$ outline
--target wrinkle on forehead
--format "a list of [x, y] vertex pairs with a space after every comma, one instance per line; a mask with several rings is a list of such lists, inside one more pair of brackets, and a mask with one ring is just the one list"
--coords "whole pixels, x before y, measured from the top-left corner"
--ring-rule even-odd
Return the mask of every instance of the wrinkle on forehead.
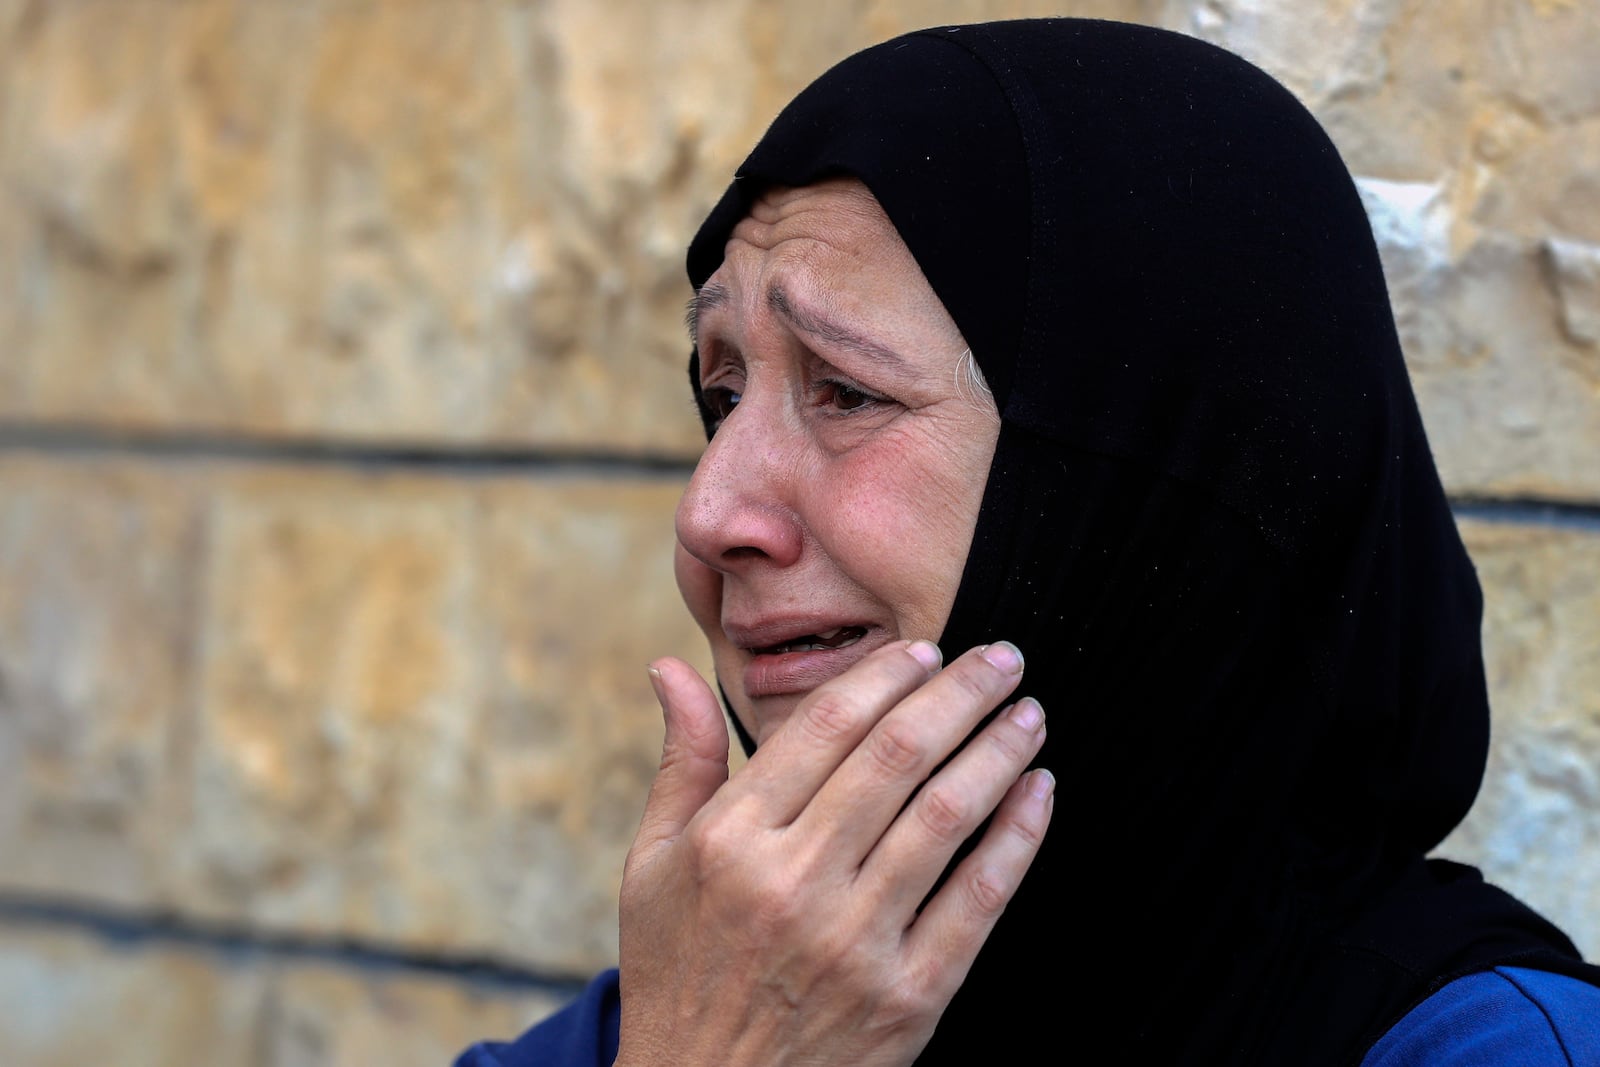
[[[691, 341], [700, 347], [709, 313], [750, 300], [749, 311], [763, 310], [796, 334], [819, 342], [822, 349], [849, 351], [898, 374], [911, 367], [908, 351], [867, 324], [882, 321], [874, 309], [892, 305], [913, 306], [923, 321], [949, 321], [952, 351], [963, 351], [967, 345], [889, 218], [867, 186], [855, 178], [838, 178], [801, 187], [772, 188], [763, 193], [729, 234], [723, 265], [689, 300], [685, 319]], [[728, 266], [733, 259], [753, 255], [762, 267], [748, 281], [759, 284], [746, 294], [739, 272]], [[726, 268], [733, 277], [719, 277]]]

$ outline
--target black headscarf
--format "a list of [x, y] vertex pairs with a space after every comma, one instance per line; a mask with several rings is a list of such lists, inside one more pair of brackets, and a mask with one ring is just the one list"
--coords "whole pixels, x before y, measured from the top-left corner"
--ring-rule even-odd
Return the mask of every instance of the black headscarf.
[[1360, 200], [1333, 146], [1310, 114], [1273, 79], [1230, 53], [1175, 33], [1107, 22], [1060, 19], [945, 28], [906, 35], [848, 58], [805, 90], [774, 122], [691, 244], [687, 266], [696, 288], [719, 266], [728, 233], [763, 189], [852, 174], [872, 190], [969, 344], [994, 391], [1002, 426], [969, 557], [943, 644], [948, 652], [1007, 637], [1029, 656], [1025, 688], [1044, 703], [1052, 729], [1040, 761], [1059, 777], [1054, 820], [1042, 854], [918, 1063], [959, 1063], [1036, 1047], [1123, 1062], [1351, 1064], [1403, 1012], [1452, 977], [1510, 962], [1596, 979], [1558, 930], [1465, 867], [1423, 859], [1471, 806], [1486, 759], [1488, 718], [1479, 634], [1481, 595], [1435, 471], [1401, 355], [1377, 253]]

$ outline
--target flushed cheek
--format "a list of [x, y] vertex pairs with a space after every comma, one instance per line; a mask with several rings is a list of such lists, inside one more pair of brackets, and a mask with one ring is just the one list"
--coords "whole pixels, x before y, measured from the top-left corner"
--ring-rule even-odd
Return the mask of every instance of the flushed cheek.
[[[829, 495], [826, 512], [814, 511], [814, 532], [838, 567], [855, 582], [887, 606], [902, 625], [921, 632], [899, 636], [934, 636], [940, 628], [965, 558], [970, 529], [959, 521], [961, 508], [955, 506], [955, 486], [899, 456], [838, 471], [829, 484], [847, 489]], [[948, 501], [950, 506], [929, 506], [930, 501]], [[826, 514], [826, 528], [820, 520]]]

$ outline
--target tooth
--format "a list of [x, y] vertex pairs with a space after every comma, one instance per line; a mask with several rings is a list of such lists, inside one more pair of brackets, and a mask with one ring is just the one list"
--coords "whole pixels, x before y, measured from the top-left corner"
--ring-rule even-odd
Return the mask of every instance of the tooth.
[[841, 626], [829, 631], [819, 632], [815, 636], [825, 641], [834, 639], [846, 628]]

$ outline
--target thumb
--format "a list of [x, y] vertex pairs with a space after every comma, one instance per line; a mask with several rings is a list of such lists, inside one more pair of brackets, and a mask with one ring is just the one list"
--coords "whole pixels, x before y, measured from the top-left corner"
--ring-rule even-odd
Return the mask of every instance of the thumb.
[[665, 734], [660, 767], [648, 797], [641, 826], [634, 845], [636, 851], [678, 836], [687, 824], [728, 779], [729, 737], [721, 706], [711, 688], [689, 664], [670, 656], [650, 664], [650, 678], [665, 717]]

